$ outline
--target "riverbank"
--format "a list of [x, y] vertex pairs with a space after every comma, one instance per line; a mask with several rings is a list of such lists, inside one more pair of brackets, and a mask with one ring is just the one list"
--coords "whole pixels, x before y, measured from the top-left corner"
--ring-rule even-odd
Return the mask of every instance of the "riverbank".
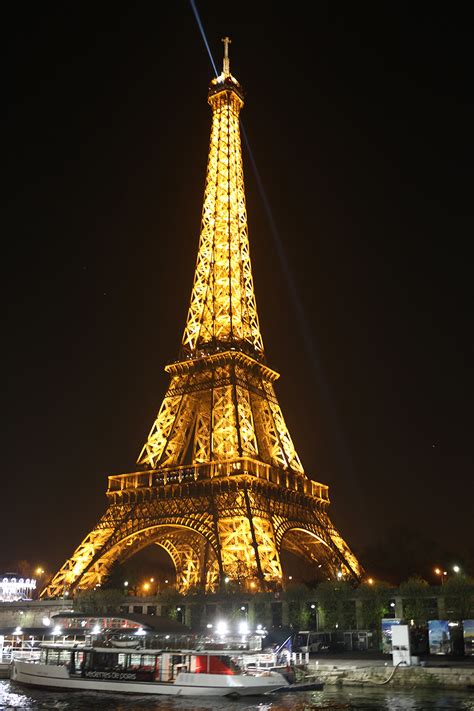
[[424, 660], [418, 664], [410, 666], [401, 665], [394, 667], [390, 658], [381, 659], [359, 658], [335, 658], [317, 659], [311, 658], [308, 664], [307, 672], [308, 678], [314, 678], [329, 686], [381, 686], [410, 689], [415, 688], [474, 690], [474, 659], [450, 660], [442, 659]]

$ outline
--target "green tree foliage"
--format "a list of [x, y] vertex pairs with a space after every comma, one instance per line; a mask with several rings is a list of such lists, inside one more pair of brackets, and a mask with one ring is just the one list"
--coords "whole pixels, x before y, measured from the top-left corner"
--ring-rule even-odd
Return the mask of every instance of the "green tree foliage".
[[361, 601], [362, 625], [364, 629], [379, 631], [382, 618], [388, 613], [389, 609], [390, 588], [386, 583], [380, 582], [371, 584], [367, 583], [362, 583], [357, 590], [357, 598]]
[[101, 586], [103, 590], [106, 589], [123, 590], [123, 584], [127, 578], [124, 571], [123, 567], [116, 559], [112, 564], [105, 579], [102, 582]]
[[288, 605], [288, 619], [289, 623], [293, 629], [297, 630], [306, 628], [308, 624], [309, 620], [309, 613], [306, 609], [302, 601], [296, 600], [289, 600]]
[[160, 592], [158, 596], [157, 596], [160, 603], [167, 604], [171, 604], [178, 605], [185, 602], [185, 597], [183, 595], [173, 588], [168, 588]]
[[80, 613], [87, 614], [98, 614], [118, 612], [121, 604], [123, 603], [123, 592], [119, 590], [109, 589], [101, 590], [82, 591], [77, 593], [74, 599], [74, 610]]
[[399, 591], [403, 598], [403, 614], [405, 619], [410, 620], [414, 619], [414, 625], [423, 625], [427, 623], [428, 615], [428, 597], [430, 593], [430, 588], [428, 583], [422, 578], [418, 576], [412, 576], [406, 581], [400, 584]]
[[306, 607], [306, 603], [309, 598], [310, 592], [306, 585], [302, 584], [292, 584], [288, 586], [284, 596], [288, 604], [288, 622], [295, 630], [307, 628], [309, 617]]
[[315, 596], [320, 607], [324, 615], [324, 625], [325, 629], [349, 629], [354, 625], [355, 617], [353, 597], [354, 593], [352, 586], [348, 583], [344, 581], [327, 581], [319, 584], [313, 596]]
[[270, 626], [271, 622], [270, 617], [270, 605], [266, 604], [265, 598], [255, 596], [257, 597], [254, 601], [254, 610], [253, 608], [254, 619], [253, 621], [255, 625], [260, 624], [265, 627]]
[[474, 618], [474, 579], [467, 576], [459, 575], [449, 577], [442, 588], [446, 601], [446, 609], [450, 619], [459, 620]]

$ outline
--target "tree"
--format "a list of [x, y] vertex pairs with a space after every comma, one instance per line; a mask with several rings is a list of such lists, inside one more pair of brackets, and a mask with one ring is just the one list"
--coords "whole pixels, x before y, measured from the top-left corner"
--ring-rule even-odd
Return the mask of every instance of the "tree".
[[304, 608], [309, 596], [309, 590], [306, 585], [295, 583], [288, 586], [285, 595], [288, 606], [289, 623], [295, 628], [300, 629], [305, 627]]
[[430, 590], [429, 585], [424, 579], [419, 576], [412, 576], [406, 581], [400, 584], [399, 588], [399, 592], [403, 599], [404, 618], [409, 619], [413, 619], [415, 625], [423, 625], [427, 623], [427, 600]]
[[115, 560], [110, 567], [108, 572], [105, 578], [102, 582], [101, 586], [103, 590], [108, 590], [113, 589], [123, 591], [123, 584], [126, 579], [124, 572], [123, 567], [119, 561]]
[[76, 594], [74, 600], [74, 609], [79, 612], [85, 614], [96, 614], [117, 612], [123, 600], [123, 595], [122, 591], [110, 589], [101, 590], [91, 590], [81, 591]]
[[470, 619], [474, 617], [474, 579], [467, 576], [457, 575], [449, 578], [443, 586], [442, 591], [446, 599], [446, 606], [449, 617], [457, 620]]
[[319, 584], [315, 592], [315, 596], [324, 615], [324, 627], [327, 629], [350, 629], [354, 624], [355, 612], [355, 608], [353, 600], [354, 594], [352, 586], [345, 581], [327, 581]]
[[371, 584], [367, 583], [362, 583], [357, 590], [357, 598], [361, 600], [362, 604], [362, 624], [364, 629], [373, 630], [379, 632], [382, 618], [388, 613], [389, 607], [390, 587], [385, 583], [380, 582]]

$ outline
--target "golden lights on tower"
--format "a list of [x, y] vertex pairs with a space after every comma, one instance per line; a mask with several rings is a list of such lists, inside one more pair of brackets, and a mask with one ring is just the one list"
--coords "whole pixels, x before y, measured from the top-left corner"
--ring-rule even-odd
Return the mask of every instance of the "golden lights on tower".
[[224, 39], [223, 72], [210, 83], [208, 97], [212, 119], [197, 259], [189, 307], [178, 360], [165, 367], [171, 382], [139, 457], [137, 472], [109, 477], [109, 508], [44, 591], [41, 596], [58, 596], [67, 586], [89, 588], [101, 582], [115, 560], [125, 560], [146, 545], [156, 544], [167, 552], [175, 567], [177, 588], [182, 592], [199, 586], [209, 590], [235, 582], [249, 591], [283, 586], [281, 555], [283, 548], [302, 558], [316, 575], [357, 579], [362, 572], [357, 560], [326, 514], [329, 503], [328, 487], [307, 477], [287, 427], [273, 385], [280, 375], [267, 366], [258, 317], [251, 266], [239, 117], [244, 104], [244, 91], [230, 70], [229, 38]]

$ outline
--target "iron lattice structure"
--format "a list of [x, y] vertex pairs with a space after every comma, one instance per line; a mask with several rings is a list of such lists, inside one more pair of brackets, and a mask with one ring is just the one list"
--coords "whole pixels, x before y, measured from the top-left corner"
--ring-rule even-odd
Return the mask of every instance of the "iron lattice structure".
[[344, 576], [357, 581], [362, 572], [359, 563], [328, 517], [328, 487], [307, 477], [288, 430], [274, 390], [278, 374], [266, 365], [253, 285], [248, 236], [239, 117], [244, 102], [242, 88], [230, 72], [226, 38], [223, 72], [210, 83], [208, 101], [212, 109], [212, 124], [197, 262], [190, 305], [178, 361], [165, 367], [172, 380], [138, 461], [137, 472], [108, 477], [108, 508], [101, 519], [42, 592], [42, 597], [56, 597], [68, 590], [92, 588], [101, 582], [115, 560], [123, 561], [151, 543], [163, 547], [175, 564], [177, 587], [183, 592], [196, 585], [214, 591], [225, 578], [238, 581], [243, 587], [259, 590], [282, 585], [281, 552], [286, 549], [303, 558], [321, 578]]

